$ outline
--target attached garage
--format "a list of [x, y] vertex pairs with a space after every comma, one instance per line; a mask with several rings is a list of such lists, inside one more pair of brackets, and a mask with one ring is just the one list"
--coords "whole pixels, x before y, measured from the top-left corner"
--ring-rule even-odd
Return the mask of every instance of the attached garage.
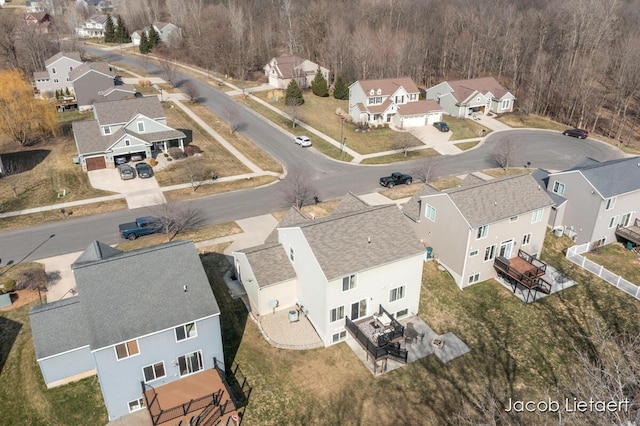
[[106, 167], [106, 160], [104, 156], [98, 156], [100, 157], [96, 157], [86, 158], [85, 163], [86, 161], [86, 170], [89, 171], [103, 169], [107, 168]]
[[432, 125], [436, 122], [442, 121], [442, 111], [435, 113], [431, 113], [427, 115], [427, 120], [426, 124], [428, 125]]
[[434, 100], [422, 100], [424, 101], [411, 102], [398, 106], [398, 112], [394, 117], [394, 124], [400, 128], [417, 127], [434, 124], [433, 123], [442, 120], [442, 109]]

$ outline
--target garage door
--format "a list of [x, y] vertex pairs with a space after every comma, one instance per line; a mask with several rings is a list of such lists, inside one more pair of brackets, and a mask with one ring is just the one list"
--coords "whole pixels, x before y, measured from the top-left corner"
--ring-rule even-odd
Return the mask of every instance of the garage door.
[[441, 121], [442, 121], [442, 113], [437, 113], [439, 114], [429, 114], [427, 117], [427, 124], [430, 125], [431, 125], [436, 122]]
[[99, 157], [86, 158], [86, 163], [87, 171], [97, 170], [100, 169], [105, 169], [106, 167], [106, 163], [105, 158], [106, 157], [103, 156]]

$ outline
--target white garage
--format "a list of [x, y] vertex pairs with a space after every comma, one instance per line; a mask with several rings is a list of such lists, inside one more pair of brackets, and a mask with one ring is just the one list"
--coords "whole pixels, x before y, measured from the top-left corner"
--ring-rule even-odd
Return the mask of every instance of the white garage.
[[393, 119], [396, 126], [401, 128], [414, 127], [429, 125], [442, 120], [443, 109], [434, 100], [422, 100], [424, 101], [413, 102], [401, 105], [398, 105], [398, 110]]

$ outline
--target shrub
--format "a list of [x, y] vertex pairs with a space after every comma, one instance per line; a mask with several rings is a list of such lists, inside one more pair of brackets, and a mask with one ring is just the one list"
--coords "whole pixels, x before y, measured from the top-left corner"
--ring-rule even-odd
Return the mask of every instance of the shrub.
[[157, 165], [157, 161], [153, 158], [152, 158], [147, 162], [153, 167]]
[[195, 154], [201, 153], [202, 151], [198, 146], [194, 145], [187, 145], [185, 148], [184, 153], [185, 151], [186, 156], [192, 156]]
[[178, 160], [186, 157], [186, 155], [180, 148], [176, 147], [171, 147], [173, 148], [169, 148], [169, 154], [173, 159]]
[[166, 159], [169, 155], [167, 152], [164, 152], [163, 154]]
[[14, 291], [16, 287], [16, 281], [13, 279], [9, 278], [5, 280], [3, 284], [3, 291], [4, 293], [8, 293]]
[[23, 271], [16, 279], [16, 290], [29, 289], [34, 289], [45, 286], [47, 278], [46, 273], [43, 269], [34, 269], [36, 268]]

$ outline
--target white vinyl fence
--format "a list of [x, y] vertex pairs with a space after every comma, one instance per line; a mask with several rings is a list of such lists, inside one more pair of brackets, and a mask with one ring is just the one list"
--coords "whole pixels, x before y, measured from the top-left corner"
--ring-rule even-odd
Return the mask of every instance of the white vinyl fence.
[[590, 247], [590, 243], [583, 243], [585, 244], [573, 246], [567, 249], [566, 258], [577, 265], [597, 276], [603, 279], [612, 285], [634, 297], [640, 300], [640, 287], [626, 280], [620, 276], [606, 269], [602, 266], [586, 258], [582, 253], [588, 252]]

